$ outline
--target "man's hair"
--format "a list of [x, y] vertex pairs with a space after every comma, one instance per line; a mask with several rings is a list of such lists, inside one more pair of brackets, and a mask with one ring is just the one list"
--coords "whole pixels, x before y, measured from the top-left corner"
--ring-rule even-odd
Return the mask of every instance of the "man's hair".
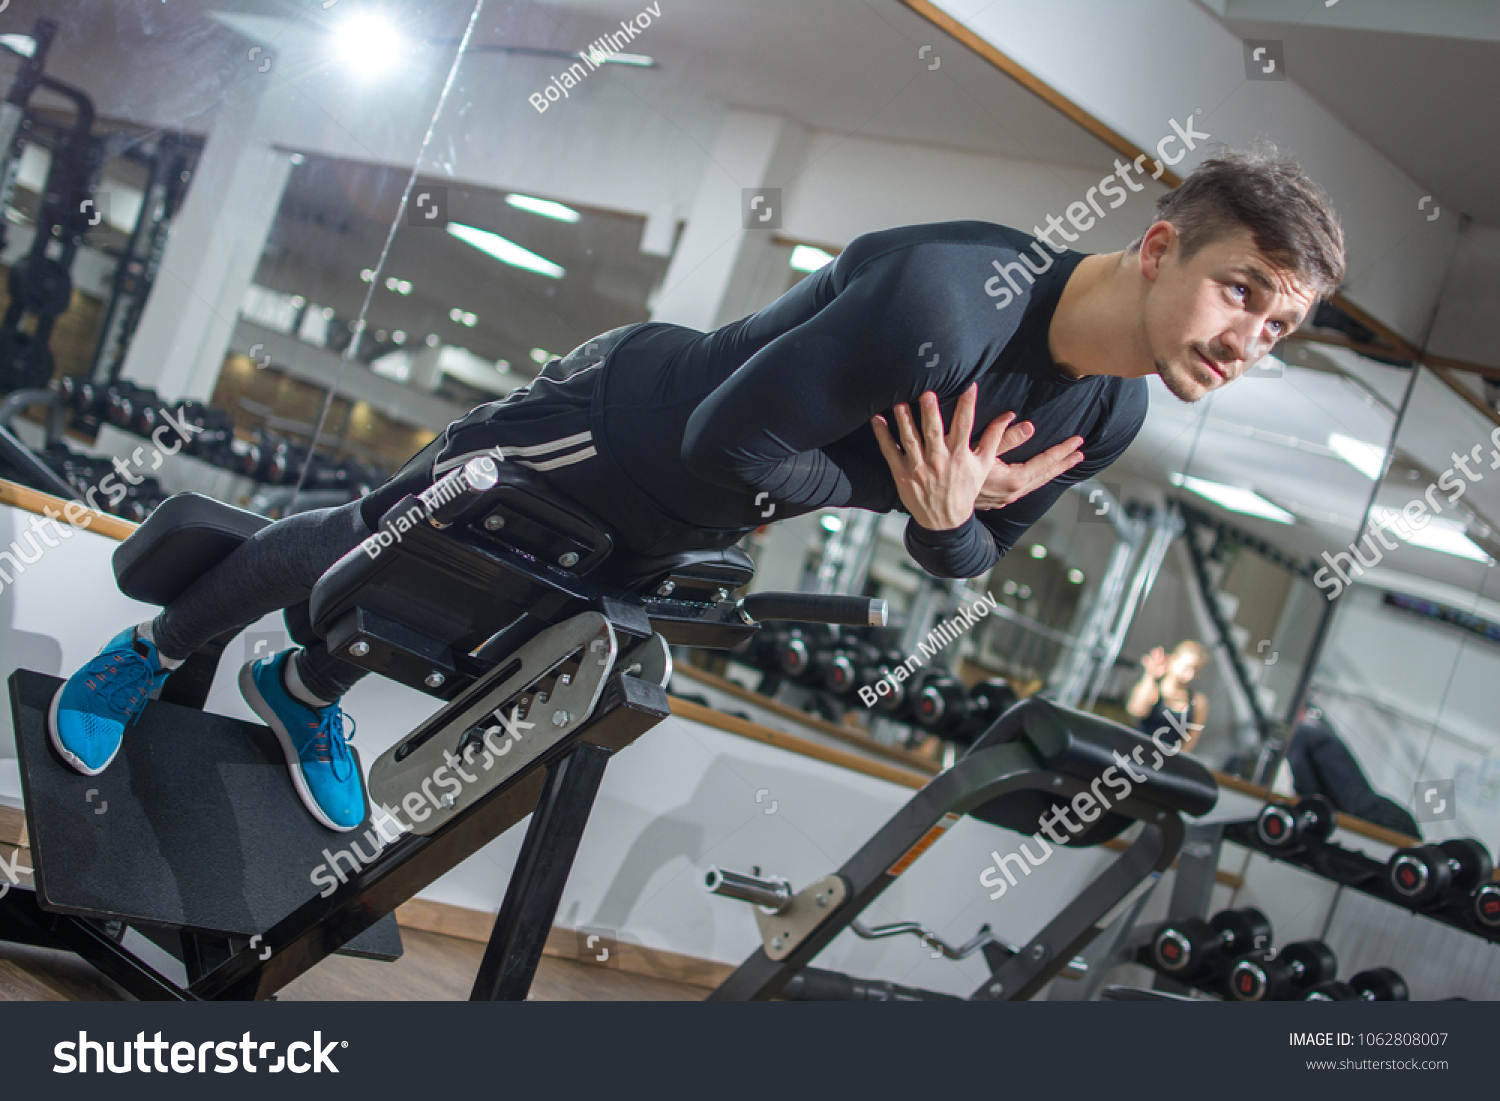
[[[1273, 143], [1259, 142], [1251, 151], [1226, 148], [1200, 163], [1176, 188], [1156, 200], [1154, 221], [1169, 221], [1178, 231], [1182, 261], [1189, 260], [1205, 247], [1249, 229], [1255, 247], [1275, 264], [1312, 289], [1316, 299], [1328, 298], [1341, 286], [1346, 274], [1343, 231], [1326, 193], [1294, 162], [1282, 158]], [[1144, 235], [1133, 242], [1127, 252], [1138, 252]]]
[[1198, 640], [1187, 639], [1178, 643], [1171, 654], [1174, 658], [1185, 652], [1193, 653], [1198, 659], [1200, 663], [1206, 665], [1210, 660], [1210, 654], [1208, 648]]

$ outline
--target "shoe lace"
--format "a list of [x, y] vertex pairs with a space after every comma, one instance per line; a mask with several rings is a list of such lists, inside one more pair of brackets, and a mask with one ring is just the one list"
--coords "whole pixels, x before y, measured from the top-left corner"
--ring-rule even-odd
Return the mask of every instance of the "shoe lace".
[[[357, 726], [351, 717], [345, 716], [338, 704], [317, 711], [319, 720], [311, 745], [312, 756], [319, 762], [330, 764], [335, 778], [340, 781], [346, 780], [352, 772], [353, 760], [347, 745], [353, 739]], [[345, 726], [346, 718], [349, 726], [346, 733]]]
[[127, 725], [133, 725], [139, 718], [155, 685], [155, 677], [148, 660], [134, 649], [97, 656], [87, 667], [89, 677], [100, 677], [103, 687], [101, 694], [108, 706], [124, 716]]

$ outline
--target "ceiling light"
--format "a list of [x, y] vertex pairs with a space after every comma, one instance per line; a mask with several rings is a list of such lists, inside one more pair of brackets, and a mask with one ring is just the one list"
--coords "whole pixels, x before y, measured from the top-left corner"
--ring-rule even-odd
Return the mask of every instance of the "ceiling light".
[[545, 217], [569, 223], [577, 223], [582, 216], [578, 212], [562, 204], [551, 201], [518, 194], [510, 194], [505, 197], [507, 204], [522, 210]]
[[375, 278], [375, 272], [371, 269], [362, 269], [360, 276], [361, 281], [368, 283], [372, 283]]
[[357, 69], [361, 76], [372, 76], [390, 68], [400, 59], [404, 45], [402, 37], [389, 21], [373, 13], [357, 13], [349, 18], [338, 30], [338, 50], [343, 61], [351, 67]]
[[29, 35], [13, 33], [0, 35], [0, 45], [22, 56], [29, 58], [33, 57], [36, 49], [36, 40]]
[[305, 163], [306, 157], [300, 153], [292, 153], [289, 158], [291, 164], [295, 166], [299, 166]]
[[290, 298], [290, 304], [296, 309], [302, 309], [306, 304], [306, 300], [303, 296], [297, 295]]
[[426, 339], [426, 345], [429, 347], [438, 347], [441, 343], [440, 337], [436, 334], [430, 334]]
[[477, 324], [477, 317], [475, 314], [456, 308], [449, 311], [449, 318], [455, 322], [472, 328]]
[[1275, 505], [1252, 490], [1185, 476], [1174, 471], [1170, 476], [1171, 483], [1184, 488], [1217, 504], [1230, 511], [1259, 517], [1280, 523], [1289, 524], [1296, 522], [1293, 514]]
[[1085, 579], [1085, 574], [1080, 570], [1075, 568], [1069, 570], [1067, 576], [1068, 581], [1073, 584], [1078, 585], [1083, 583]]
[[812, 272], [818, 270], [836, 258], [832, 254], [822, 249], [806, 245], [796, 245], [793, 250], [790, 262], [790, 266], [795, 270], [806, 272]]
[[545, 364], [554, 358], [551, 353], [541, 348], [533, 348], [530, 352], [530, 358], [535, 362], [539, 364]]
[[407, 335], [404, 331], [398, 330], [392, 334], [392, 339], [393, 343], [400, 345], [405, 343], [407, 339]]
[[835, 534], [841, 531], [844, 525], [841, 517], [836, 514], [830, 513], [822, 516], [820, 520], [821, 526], [827, 531]]
[[1418, 530], [1414, 524], [1408, 523], [1400, 510], [1376, 505], [1370, 512], [1371, 521], [1412, 545], [1471, 560], [1483, 562], [1489, 561], [1489, 555], [1468, 537], [1466, 525], [1458, 521], [1434, 517], [1429, 518], [1425, 526]]
[[1338, 434], [1330, 434], [1327, 445], [1344, 460], [1372, 480], [1378, 480], [1383, 470], [1386, 454], [1384, 449], [1349, 436]]
[[566, 272], [562, 267], [496, 234], [458, 223], [450, 223], [447, 227], [448, 233], [477, 249], [504, 263], [556, 279], [561, 279]]
[[1043, 559], [1047, 557], [1048, 552], [1046, 546], [1039, 544], [1033, 544], [1030, 548], [1030, 554], [1033, 559]]

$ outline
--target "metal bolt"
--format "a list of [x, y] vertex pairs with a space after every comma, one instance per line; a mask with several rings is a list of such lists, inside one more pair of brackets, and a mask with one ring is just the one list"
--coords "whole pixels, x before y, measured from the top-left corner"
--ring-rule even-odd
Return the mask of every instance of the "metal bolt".
[[715, 602], [722, 602], [726, 600], [729, 594], [727, 589], [723, 588], [718, 588], [715, 593]]
[[1052, 783], [1054, 787], [1061, 786], [1063, 781], [1062, 781], [1061, 777], [1054, 777]]
[[1032, 946], [1028, 951], [1029, 958], [1034, 962], [1040, 962], [1047, 954], [1046, 946], [1040, 942]]
[[674, 582], [669, 580], [661, 583], [656, 590], [656, 595], [663, 597], [670, 596], [676, 587]]
[[826, 894], [820, 893], [815, 896], [815, 902], [818, 907], [826, 907], [827, 903], [827, 899]]
[[424, 682], [427, 687], [434, 689], [441, 687], [445, 682], [446, 679], [444, 675], [438, 672], [433, 672], [426, 677]]
[[570, 718], [569, 713], [565, 710], [559, 709], [553, 713], [552, 720], [554, 726], [560, 727], [566, 724]]
[[1004, 990], [1003, 984], [996, 982], [989, 985], [987, 992], [995, 997], [1003, 994]]
[[349, 653], [355, 657], [362, 657], [367, 655], [371, 649], [367, 642], [361, 640], [353, 643], [349, 648]]
[[505, 526], [505, 518], [499, 514], [495, 514], [485, 518], [483, 522], [483, 527], [489, 531], [497, 531], [501, 529]]
[[783, 945], [784, 942], [782, 936], [777, 936], [772, 939], [772, 947], [779, 950]]
[[453, 806], [456, 801], [455, 796], [451, 793], [445, 793], [439, 801], [442, 806], [449, 807]]
[[567, 552], [559, 557], [558, 561], [559, 565], [565, 568], [570, 568], [576, 565], [579, 560], [579, 555], [574, 552]]

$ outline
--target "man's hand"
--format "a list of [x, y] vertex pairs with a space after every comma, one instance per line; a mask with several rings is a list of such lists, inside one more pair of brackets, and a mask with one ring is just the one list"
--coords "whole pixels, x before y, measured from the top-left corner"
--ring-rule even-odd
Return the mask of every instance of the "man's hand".
[[973, 451], [969, 446], [977, 399], [977, 384], [973, 384], [959, 399], [951, 428], [945, 437], [936, 393], [928, 391], [919, 398], [924, 417], [919, 438], [909, 405], [902, 403], [893, 408], [899, 435], [899, 445], [883, 415], [872, 418], [872, 426], [896, 483], [900, 498], [919, 525], [929, 530], [951, 530], [964, 524], [975, 510], [1005, 507], [1082, 460], [1080, 437], [1073, 437], [1024, 463], [1004, 464], [998, 457], [1031, 437], [1035, 428], [1028, 422], [1014, 424], [1015, 412], [1007, 413], [991, 422]]

